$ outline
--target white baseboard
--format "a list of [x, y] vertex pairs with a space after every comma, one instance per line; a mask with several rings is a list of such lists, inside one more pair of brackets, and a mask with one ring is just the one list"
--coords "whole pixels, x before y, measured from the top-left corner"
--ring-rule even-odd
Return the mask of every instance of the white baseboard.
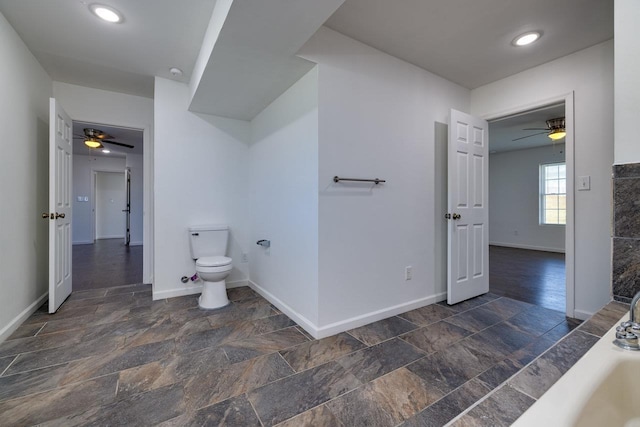
[[511, 243], [493, 242], [489, 242], [489, 246], [496, 246], [523, 249], [541, 251], [559, 253], [565, 253], [565, 248], [557, 248], [543, 247], [528, 245], [519, 244]]
[[96, 240], [107, 239], [123, 239], [124, 241], [125, 235], [112, 235], [110, 236], [96, 236]]
[[3, 328], [0, 331], [0, 343], [4, 342], [15, 330], [41, 306], [43, 302], [48, 296], [48, 290], [34, 302], [31, 304]]
[[143, 242], [141, 241], [132, 241], [128, 244], [131, 246], [142, 246], [143, 244]]
[[592, 316], [593, 316], [594, 313], [580, 310], [574, 310], [574, 315], [576, 319], [582, 320], [586, 320]]
[[[179, 288], [176, 288], [168, 290], [158, 291], [153, 291], [153, 300], [157, 300], [201, 293], [202, 291], [202, 282], [199, 280], [195, 282], [189, 282], [197, 285], [193, 286]], [[241, 287], [249, 285], [247, 280], [236, 280], [238, 281], [226, 282], [226, 289]]]
[[88, 241], [75, 241], [71, 244], [76, 245], [81, 245], [94, 244], [94, 241], [90, 240], [86, 240]]
[[315, 338], [320, 339], [377, 321], [418, 308], [438, 302], [446, 299], [446, 293], [437, 294], [368, 313], [320, 327], [315, 324], [256, 283], [249, 279], [249, 286], [274, 305], [293, 320]]

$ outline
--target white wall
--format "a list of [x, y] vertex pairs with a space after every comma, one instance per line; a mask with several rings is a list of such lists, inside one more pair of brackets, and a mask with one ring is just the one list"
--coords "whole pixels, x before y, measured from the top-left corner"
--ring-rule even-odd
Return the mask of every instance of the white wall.
[[143, 156], [144, 164], [143, 226], [143, 283], [153, 283], [153, 193], [153, 135], [154, 105], [153, 99], [85, 87], [59, 82], [53, 82], [53, 94], [73, 120], [126, 127], [144, 130], [143, 137], [144, 152]]
[[125, 238], [126, 220], [125, 215], [122, 211], [123, 207], [126, 206], [126, 198], [125, 193], [126, 189], [124, 173], [106, 172], [97, 172], [95, 177], [96, 221], [96, 239]]
[[615, 33], [615, 157], [615, 164], [634, 163], [640, 162], [640, 143], [638, 143], [638, 133], [635, 126], [640, 114], [640, 86], [637, 79], [640, 74], [640, 45], [637, 31], [638, 21], [640, 21], [640, 3], [636, 0], [615, 0], [614, 9]]
[[5, 65], [0, 68], [0, 126], [3, 134], [0, 144], [3, 153], [0, 157], [0, 192], [3, 200], [0, 204], [0, 292], [0, 342], [9, 336], [44, 300], [48, 291], [48, 221], [41, 218], [41, 212], [48, 212], [48, 144], [49, 98], [52, 93], [52, 81], [30, 52], [2, 14], [0, 14], [0, 62]]
[[229, 224], [231, 232], [228, 253], [233, 259], [234, 270], [227, 279], [228, 283], [247, 280], [247, 263], [241, 263], [241, 254], [248, 251], [248, 175], [247, 170], [250, 130], [247, 122], [188, 112], [189, 89], [186, 84], [156, 77], [154, 107], [155, 114], [154, 167], [155, 201], [155, 244], [154, 299], [201, 292], [200, 282], [182, 284], [179, 278], [195, 274], [195, 261], [189, 256], [188, 226], [208, 224]]
[[[72, 222], [73, 232], [73, 244], [89, 244], [93, 243], [93, 230], [94, 222], [92, 209], [94, 205], [92, 184], [93, 180], [93, 171], [102, 171], [123, 172], [125, 168], [125, 159], [121, 158], [97, 156], [73, 155], [73, 218]], [[79, 202], [76, 198], [86, 196], [90, 200]]]
[[250, 277], [255, 286], [279, 300], [281, 307], [297, 321], [307, 327], [309, 322], [315, 327], [318, 320], [318, 89], [318, 72], [314, 68], [251, 121], [252, 143], [249, 152], [250, 195], [250, 230], [251, 244], [261, 239], [270, 239], [271, 249], [265, 249], [255, 244], [250, 245]]
[[[362, 324], [443, 299], [442, 284], [435, 281], [436, 238], [435, 225], [435, 146], [436, 122], [447, 123], [450, 108], [469, 111], [469, 90], [324, 27], [299, 52], [302, 57], [318, 63], [319, 81], [319, 320], [320, 334], [325, 335], [347, 327]], [[376, 186], [364, 184], [332, 183], [333, 175], [387, 179], [386, 184]], [[404, 281], [405, 266], [413, 266], [413, 281]]]
[[608, 41], [548, 63], [476, 89], [471, 92], [471, 113], [480, 116], [494, 116], [503, 112], [550, 99], [574, 91], [575, 139], [575, 176], [591, 175], [591, 191], [575, 191], [575, 314], [584, 317], [596, 311], [610, 299], [611, 249], [610, 233], [611, 189], [611, 166], [613, 162], [613, 41]]
[[547, 250], [557, 252], [565, 252], [565, 225], [540, 225], [539, 216], [539, 188], [540, 184], [539, 173], [541, 164], [565, 162], [565, 144], [556, 144], [542, 147], [491, 154], [489, 161], [489, 244], [495, 245], [537, 250]]
[[130, 245], [143, 245], [143, 228], [144, 172], [143, 155], [129, 154], [126, 157], [126, 167], [130, 169], [131, 192], [130, 209]]

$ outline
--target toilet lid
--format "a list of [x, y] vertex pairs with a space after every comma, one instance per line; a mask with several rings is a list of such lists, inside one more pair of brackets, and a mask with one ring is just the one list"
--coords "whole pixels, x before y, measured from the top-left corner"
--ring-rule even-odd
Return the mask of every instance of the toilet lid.
[[208, 257], [204, 257], [197, 259], [196, 264], [197, 266], [208, 267], [218, 267], [227, 265], [231, 264], [232, 260], [231, 258], [223, 256], [212, 256]]

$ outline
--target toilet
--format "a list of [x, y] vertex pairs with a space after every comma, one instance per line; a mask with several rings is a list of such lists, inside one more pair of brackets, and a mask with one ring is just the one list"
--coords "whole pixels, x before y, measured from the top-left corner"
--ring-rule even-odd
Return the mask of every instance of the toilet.
[[225, 256], [227, 247], [229, 232], [228, 225], [211, 225], [209, 226], [194, 226], [189, 228], [189, 237], [191, 257], [196, 261], [196, 274], [203, 282], [203, 289], [199, 301], [199, 306], [204, 309], [213, 309], [223, 307], [229, 304], [226, 289], [226, 278], [232, 270], [232, 259]]

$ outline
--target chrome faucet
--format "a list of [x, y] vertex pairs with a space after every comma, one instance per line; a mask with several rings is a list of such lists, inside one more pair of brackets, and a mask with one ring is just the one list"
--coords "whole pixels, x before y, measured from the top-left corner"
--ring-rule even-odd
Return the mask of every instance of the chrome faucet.
[[624, 349], [636, 351], [640, 350], [640, 324], [636, 320], [636, 312], [638, 304], [640, 301], [640, 291], [633, 298], [630, 307], [630, 314], [629, 321], [622, 322], [621, 325], [616, 328], [616, 338], [613, 343], [617, 346]]

